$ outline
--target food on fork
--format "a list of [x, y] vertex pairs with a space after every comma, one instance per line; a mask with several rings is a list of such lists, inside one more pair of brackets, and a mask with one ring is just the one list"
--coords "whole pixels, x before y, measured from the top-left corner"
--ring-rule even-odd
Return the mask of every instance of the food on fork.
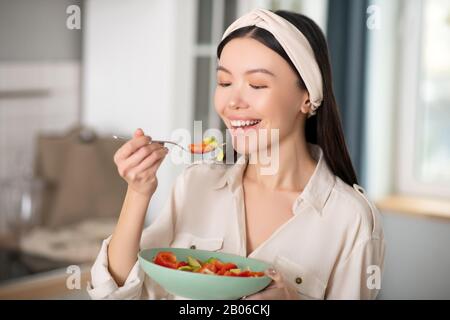
[[198, 143], [193, 143], [189, 145], [189, 149], [191, 153], [198, 154], [203, 154], [211, 152], [217, 149], [218, 151], [216, 158], [217, 161], [222, 161], [224, 156], [224, 153], [222, 148], [220, 148], [215, 137], [211, 136], [212, 137], [207, 137], [202, 140], [202, 142]]
[[189, 149], [192, 153], [201, 154], [205, 153], [210, 152], [217, 148], [217, 142], [215, 138], [216, 137], [206, 137], [208, 138], [203, 139], [203, 141], [199, 143], [193, 143], [189, 145]]

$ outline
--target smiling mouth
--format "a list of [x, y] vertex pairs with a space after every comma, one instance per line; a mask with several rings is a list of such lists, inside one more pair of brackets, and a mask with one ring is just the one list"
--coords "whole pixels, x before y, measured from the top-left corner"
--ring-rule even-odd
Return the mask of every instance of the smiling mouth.
[[256, 126], [262, 121], [258, 119], [250, 119], [248, 120], [230, 120], [231, 127], [234, 129], [243, 128], [241, 129], [251, 128]]

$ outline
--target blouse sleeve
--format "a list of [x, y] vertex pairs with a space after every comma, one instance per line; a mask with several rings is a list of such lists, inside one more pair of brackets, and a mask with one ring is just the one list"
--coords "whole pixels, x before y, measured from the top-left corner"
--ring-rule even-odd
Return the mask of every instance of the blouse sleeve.
[[355, 246], [348, 258], [337, 266], [329, 282], [326, 295], [326, 299], [375, 299], [380, 289], [381, 279], [384, 263], [384, 254], [385, 246], [383, 238], [378, 239], [370, 239], [363, 241]]
[[[148, 278], [140, 267], [138, 260], [131, 270], [123, 286], [119, 286], [113, 278], [108, 269], [108, 246], [112, 236], [105, 240], [91, 270], [91, 283], [88, 283], [87, 291], [92, 299], [140, 299], [144, 298], [155, 299], [162, 299], [164, 295], [159, 286], [154, 283], [152, 279]], [[168, 247], [172, 243], [177, 216], [180, 210], [184, 195], [183, 188], [183, 173], [176, 180], [168, 201], [151, 225], [144, 229], [141, 238], [140, 245], [140, 249], [147, 249], [157, 247]]]

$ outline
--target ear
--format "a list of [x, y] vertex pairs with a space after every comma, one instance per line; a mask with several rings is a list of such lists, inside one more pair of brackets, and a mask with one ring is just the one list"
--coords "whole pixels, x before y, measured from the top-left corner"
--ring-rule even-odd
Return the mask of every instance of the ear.
[[300, 111], [304, 114], [308, 115], [311, 109], [311, 103], [309, 97], [309, 92], [308, 94], [307, 90], [300, 101]]
[[298, 94], [299, 100], [297, 106], [297, 111], [299, 111], [302, 113], [307, 115], [311, 109], [311, 102], [309, 99], [309, 94], [308, 90], [302, 89], [304, 88], [299, 88], [299, 96]]

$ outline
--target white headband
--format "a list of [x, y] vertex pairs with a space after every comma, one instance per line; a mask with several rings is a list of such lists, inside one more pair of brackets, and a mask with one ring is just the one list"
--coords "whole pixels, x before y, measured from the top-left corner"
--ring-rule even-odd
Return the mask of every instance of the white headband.
[[311, 107], [310, 116], [314, 115], [317, 109], [322, 103], [323, 97], [322, 76], [311, 46], [305, 36], [293, 25], [287, 20], [268, 10], [262, 9], [256, 9], [239, 18], [230, 25], [223, 34], [222, 41], [231, 33], [237, 29], [248, 26], [256, 26], [264, 29], [270, 32], [277, 40], [286, 52], [302, 78], [310, 95]]

